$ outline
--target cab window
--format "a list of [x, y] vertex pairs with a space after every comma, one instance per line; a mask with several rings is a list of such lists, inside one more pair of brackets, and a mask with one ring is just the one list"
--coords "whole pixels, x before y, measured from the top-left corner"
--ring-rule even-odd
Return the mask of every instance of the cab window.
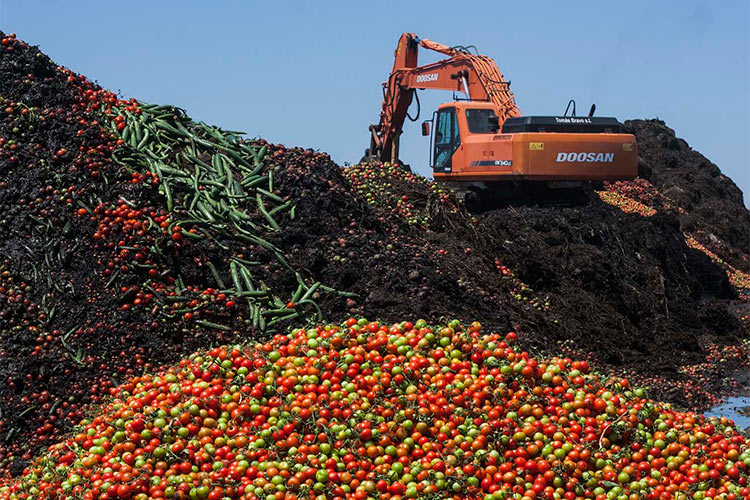
[[469, 132], [475, 134], [492, 134], [497, 133], [497, 116], [493, 109], [466, 109], [466, 116]]
[[460, 144], [460, 139], [458, 126], [456, 118], [456, 113], [454, 108], [444, 108], [439, 111], [436, 118], [436, 123], [434, 147], [434, 156], [435, 160], [433, 168], [443, 168], [451, 166], [451, 157]]

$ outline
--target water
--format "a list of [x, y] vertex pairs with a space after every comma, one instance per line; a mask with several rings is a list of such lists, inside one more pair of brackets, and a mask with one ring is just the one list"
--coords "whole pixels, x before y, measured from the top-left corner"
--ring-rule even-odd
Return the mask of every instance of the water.
[[[724, 403], [711, 409], [705, 413], [706, 416], [717, 417], [726, 417], [732, 419], [739, 428], [748, 429], [750, 426], [750, 396], [729, 397]], [[739, 412], [744, 410], [744, 414]]]

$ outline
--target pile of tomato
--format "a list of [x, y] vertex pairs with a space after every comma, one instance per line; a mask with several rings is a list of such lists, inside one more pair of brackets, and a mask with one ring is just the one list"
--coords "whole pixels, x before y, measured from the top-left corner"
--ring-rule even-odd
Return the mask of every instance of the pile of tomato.
[[619, 208], [626, 213], [635, 213], [645, 217], [649, 217], [656, 214], [657, 210], [650, 206], [644, 204], [617, 191], [609, 190], [605, 190], [596, 192], [602, 201]]
[[618, 207], [627, 213], [637, 213], [643, 216], [648, 217], [665, 210], [675, 210], [684, 214], [683, 208], [677, 206], [670, 199], [659, 192], [657, 188], [644, 178], [637, 178], [631, 181], [605, 182], [605, 190], [596, 192], [604, 202]]
[[566, 358], [537, 359], [513, 345], [517, 335], [484, 334], [479, 323], [464, 326], [457, 321], [433, 328], [421, 320], [390, 325], [352, 319], [343, 324], [297, 329], [261, 344], [216, 348], [195, 354], [162, 373], [137, 377], [112, 391], [116, 398], [66, 440], [52, 446], [11, 483], [0, 487], [0, 499], [75, 499], [160, 498], [220, 500], [226, 498], [276, 500], [301, 498], [332, 499], [475, 498], [483, 499], [610, 499], [749, 498], [750, 443], [726, 419], [709, 421], [697, 414], [680, 412], [650, 399], [627, 381], [593, 374], [587, 363]]
[[660, 193], [658, 189], [646, 179], [642, 178], [637, 178], [630, 181], [605, 182], [605, 191], [615, 193], [633, 200], [648, 207], [659, 208], [667, 210], [676, 210], [682, 212], [683, 210], [675, 205], [669, 198]]
[[345, 167], [342, 171], [357, 192], [371, 205], [386, 210], [391, 213], [400, 216], [410, 224], [428, 228], [431, 215], [430, 210], [431, 203], [436, 206], [444, 207], [453, 212], [457, 210], [455, 200], [450, 194], [450, 189], [414, 173], [404, 165], [378, 162], [368, 162]]

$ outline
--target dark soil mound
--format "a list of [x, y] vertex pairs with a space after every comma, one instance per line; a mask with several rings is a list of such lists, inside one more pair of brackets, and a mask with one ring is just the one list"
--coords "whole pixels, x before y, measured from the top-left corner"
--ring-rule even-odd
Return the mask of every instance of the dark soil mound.
[[494, 243], [501, 242], [509, 266], [538, 293], [550, 296], [555, 317], [560, 317], [558, 327], [539, 328], [543, 334], [530, 340], [549, 339], [550, 334], [558, 340], [573, 339], [581, 349], [593, 352], [600, 360], [612, 365], [633, 367], [644, 372], [672, 372], [680, 365], [699, 362], [703, 356], [702, 347], [706, 341], [737, 342], [742, 335], [739, 320], [730, 314], [722, 302], [737, 297], [725, 273], [704, 254], [686, 246], [675, 213], [664, 213], [648, 218], [622, 212], [606, 204], [593, 202], [584, 209], [529, 209], [495, 212], [482, 219]]
[[[664, 209], [651, 218], [623, 212], [592, 195], [589, 204], [574, 208], [509, 208], [473, 216], [458, 206], [451, 194], [400, 168], [377, 165], [341, 170], [325, 153], [234, 139], [233, 134], [192, 122], [178, 109], [122, 101], [84, 78], [54, 64], [35, 48], [0, 34], [0, 231], [0, 464], [47, 443], [82, 417], [87, 403], [99, 401], [126, 378], [152, 366], [169, 363], [204, 346], [263, 336], [271, 332], [257, 318], [286, 318], [281, 327], [300, 325], [319, 314], [333, 322], [353, 314], [388, 321], [422, 317], [434, 322], [443, 317], [482, 321], [487, 329], [518, 330], [528, 347], [558, 352], [561, 346], [591, 354], [606, 369], [632, 369], [680, 385], [689, 377], [679, 368], [707, 361], [710, 345], [736, 345], [746, 332], [726, 305], [737, 296], [722, 267], [685, 243], [683, 233], [690, 224], [721, 239], [734, 261], [743, 262], [742, 198], [731, 182], [708, 174], [700, 198], [683, 201], [685, 214]], [[662, 190], [683, 178], [662, 166], [671, 161], [676, 171], [681, 161], [668, 147], [651, 154], [651, 142], [672, 131], [651, 121], [638, 131], [644, 174]], [[681, 404], [706, 405], [706, 395], [674, 390], [668, 397]], [[723, 373], [717, 370], [702, 383], [707, 391], [719, 390]], [[724, 207], [736, 216], [733, 225], [723, 224], [711, 207]], [[694, 170], [701, 179], [706, 168], [685, 148]]]
[[721, 247], [734, 266], [746, 271], [750, 270], [750, 262], [733, 249], [746, 253], [750, 250], [750, 213], [745, 207], [742, 192], [729, 177], [723, 175], [718, 167], [698, 152], [692, 149], [685, 140], [676, 137], [675, 132], [659, 120], [630, 120], [625, 123], [627, 131], [636, 135], [639, 150], [639, 176], [645, 178], [676, 205], [686, 212], [679, 217], [683, 231], [704, 233], [703, 243]]

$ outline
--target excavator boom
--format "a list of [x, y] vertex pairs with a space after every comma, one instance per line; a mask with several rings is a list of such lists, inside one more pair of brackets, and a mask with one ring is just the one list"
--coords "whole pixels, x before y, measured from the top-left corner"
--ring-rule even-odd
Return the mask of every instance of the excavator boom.
[[[494, 103], [499, 111], [500, 126], [507, 119], [521, 115], [510, 88], [510, 83], [506, 81], [494, 61], [487, 56], [472, 54], [467, 47], [451, 47], [437, 43], [427, 39], [421, 39], [412, 33], [404, 33], [400, 38], [394, 53], [394, 65], [388, 80], [383, 83], [383, 100], [379, 123], [370, 127], [372, 135], [370, 154], [382, 161], [398, 161], [398, 140], [415, 93], [417, 89], [451, 90], [465, 93], [469, 99]], [[449, 57], [437, 62], [421, 66], [418, 65], [418, 53], [419, 47], [440, 53]]]

